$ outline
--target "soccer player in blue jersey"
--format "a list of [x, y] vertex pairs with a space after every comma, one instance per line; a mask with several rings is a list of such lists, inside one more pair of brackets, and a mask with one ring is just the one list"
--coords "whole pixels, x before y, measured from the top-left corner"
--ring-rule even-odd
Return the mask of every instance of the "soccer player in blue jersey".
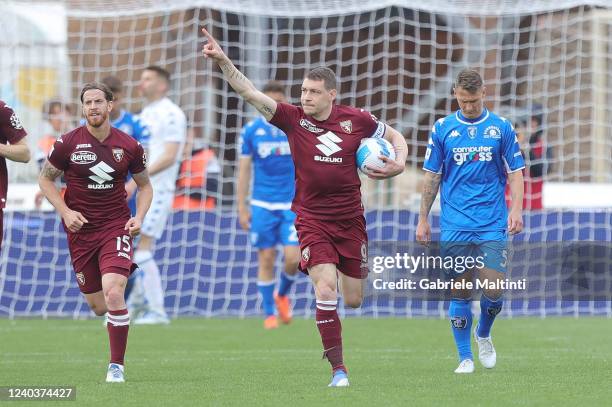
[[[426, 171], [416, 238], [421, 244], [428, 244], [431, 239], [431, 231], [427, 218], [440, 186], [441, 193], [441, 242], [442, 255], [482, 257], [482, 267], [461, 273], [453, 272], [454, 281], [472, 280], [474, 274], [481, 280], [498, 281], [504, 279], [507, 256], [506, 244], [507, 234], [516, 234], [522, 231], [523, 174], [524, 162], [511, 122], [489, 111], [484, 105], [485, 88], [480, 74], [472, 69], [464, 69], [457, 76], [454, 91], [460, 110], [436, 122], [433, 127], [426, 152], [423, 169]], [[470, 338], [472, 322], [471, 302], [472, 290], [453, 289], [449, 309], [451, 326], [459, 356], [459, 365], [455, 373], [472, 373], [474, 369]], [[502, 290], [484, 289], [480, 301], [480, 316], [474, 335], [479, 351], [479, 359], [484, 368], [493, 368], [496, 363], [496, 353], [491, 338], [491, 327], [503, 304]], [[507, 182], [511, 186], [512, 206], [508, 214], [503, 193]]]
[[[290, 210], [295, 191], [294, 168], [287, 137], [281, 130], [270, 124], [261, 116], [244, 126], [241, 136], [241, 156], [239, 164], [238, 191], [238, 205], [240, 226], [245, 230], [250, 230], [251, 244], [258, 249], [258, 289], [261, 296], [265, 315], [264, 326], [267, 330], [279, 327], [275, 311], [275, 302], [281, 322], [288, 324], [291, 320], [291, 306], [287, 294], [295, 279], [299, 260], [299, 245], [295, 225], [295, 214]], [[263, 87], [263, 93], [280, 103], [286, 102], [285, 89], [279, 82], [271, 81]], [[284, 254], [284, 272], [281, 272], [278, 292], [274, 294], [275, 285], [274, 266], [276, 255], [276, 248], [279, 244], [283, 246]], [[254, 175], [250, 208], [246, 204], [251, 178], [251, 167]]]
[[[131, 113], [123, 109], [121, 103], [122, 103], [123, 89], [122, 83], [120, 79], [114, 76], [107, 76], [100, 81], [110, 88], [114, 96], [113, 109], [110, 114], [111, 126], [118, 129], [131, 136], [142, 145], [144, 150], [147, 151], [148, 147], [150, 134], [148, 128], [140, 120], [137, 115]], [[128, 205], [132, 214], [136, 213], [136, 198], [132, 190], [128, 201]]]

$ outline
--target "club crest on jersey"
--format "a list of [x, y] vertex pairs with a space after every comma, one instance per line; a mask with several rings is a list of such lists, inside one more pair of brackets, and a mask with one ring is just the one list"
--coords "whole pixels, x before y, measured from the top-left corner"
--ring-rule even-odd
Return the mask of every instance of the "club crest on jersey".
[[90, 164], [96, 161], [98, 156], [94, 153], [90, 151], [76, 151], [71, 154], [70, 159], [73, 163], [82, 165], [85, 164]]
[[76, 272], [76, 278], [78, 282], [80, 285], [84, 285], [85, 283], [85, 277], [83, 273], [82, 272], [78, 272], [77, 274]]
[[469, 138], [472, 139], [473, 139], [476, 137], [477, 131], [477, 127], [473, 126], [469, 126], [467, 129]]
[[17, 130], [23, 129], [23, 126], [18, 116], [13, 112], [10, 118], [10, 121], [13, 128]]
[[113, 157], [117, 163], [121, 162], [124, 155], [124, 150], [121, 148], [114, 148], [112, 149]]
[[308, 261], [310, 257], [310, 249], [311, 248], [307, 247], [302, 250], [302, 258], [305, 262], [309, 262]]
[[299, 123], [301, 127], [302, 127], [307, 130], [314, 133], [321, 133], [325, 131], [326, 130], [316, 127], [314, 124], [307, 120], [302, 118]]
[[496, 126], [490, 126], [485, 129], [484, 134], [484, 138], [488, 138], [499, 139], [501, 138], [501, 130]]
[[347, 120], [339, 123], [340, 126], [345, 132], [350, 134], [352, 131], [352, 122], [351, 120]]

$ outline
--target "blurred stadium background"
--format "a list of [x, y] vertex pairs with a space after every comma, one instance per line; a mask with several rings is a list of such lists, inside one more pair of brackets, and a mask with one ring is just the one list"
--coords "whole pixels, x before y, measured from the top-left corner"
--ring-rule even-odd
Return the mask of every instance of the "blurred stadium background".
[[[223, 81], [219, 71], [199, 55], [203, 39], [199, 29], [206, 25], [235, 63], [258, 87], [273, 78], [286, 84], [293, 103], [299, 103], [299, 90], [304, 73], [313, 66], [325, 64], [334, 69], [340, 80], [339, 102], [364, 107], [402, 132], [410, 146], [406, 173], [389, 181], [375, 183], [364, 179], [363, 191], [371, 241], [413, 241], [419, 201], [422, 159], [432, 122], [456, 108], [451, 95], [452, 81], [458, 70], [469, 65], [481, 69], [487, 85], [487, 106], [517, 124], [526, 137], [524, 145], [528, 157], [530, 135], [537, 133], [546, 155], [529, 165], [542, 165], [543, 194], [529, 199], [543, 199], [543, 209], [529, 207], [525, 213], [525, 232], [518, 240], [534, 242], [593, 240], [612, 241], [612, 2], [604, 0], [432, 0], [425, 2], [392, 1], [320, 0], [300, 1], [242, 0], [116, 0], [8, 1], [0, 14], [0, 97], [15, 108], [25, 125], [34, 152], [44, 131], [43, 103], [53, 98], [70, 104], [74, 126], [80, 120], [78, 94], [83, 84], [113, 74], [124, 80], [126, 109], [137, 113], [143, 106], [136, 87], [143, 67], [154, 64], [167, 68], [173, 77], [170, 96], [186, 113], [196, 149], [212, 148], [221, 164], [220, 172], [207, 175], [218, 188], [182, 191], [204, 197], [201, 208], [177, 207], [156, 250], [166, 292], [166, 307], [171, 316], [248, 316], [260, 313], [256, 287], [256, 258], [245, 233], [237, 226], [235, 196], [238, 138], [242, 126], [256, 114]], [[37, 165], [33, 161], [29, 166], [9, 165], [9, 200], [5, 213], [5, 238], [0, 260], [0, 317], [85, 317], [91, 315], [76, 286], [60, 221], [48, 205], [35, 209]], [[538, 286], [529, 293], [532, 297], [508, 307], [504, 315], [612, 315], [609, 300], [597, 304], [563, 300], [553, 291]], [[444, 316], [444, 304], [397, 299], [370, 291], [363, 308], [350, 314], [371, 315]], [[295, 285], [295, 313], [310, 317], [314, 298], [306, 278]]]

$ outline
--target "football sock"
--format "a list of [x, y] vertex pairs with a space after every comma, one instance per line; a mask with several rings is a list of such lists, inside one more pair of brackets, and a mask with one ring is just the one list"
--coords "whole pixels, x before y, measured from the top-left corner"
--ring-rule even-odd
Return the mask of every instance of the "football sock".
[[470, 334], [472, 323], [471, 300], [452, 299], [449, 308], [449, 314], [451, 326], [459, 356], [460, 361], [467, 359], [473, 359], [473, 355], [471, 349]]
[[481, 312], [480, 317], [477, 328], [477, 335], [482, 338], [489, 337], [491, 328], [496, 317], [500, 312], [502, 308], [503, 304], [503, 298], [500, 298], [495, 301], [493, 301], [487, 297], [483, 293], [480, 300], [480, 304]]
[[275, 314], [274, 295], [275, 282], [273, 281], [266, 282], [262, 281], [257, 281], [258, 289], [262, 299], [262, 305], [266, 317], [270, 316]]
[[342, 348], [341, 323], [337, 311], [337, 301], [323, 301], [317, 300], [316, 311], [316, 322], [322, 341], [324, 352], [323, 357], [328, 359], [333, 371], [341, 369], [346, 371], [343, 361]]
[[142, 279], [145, 299], [150, 310], [162, 316], [166, 316], [164, 305], [164, 297], [161, 279], [160, 272], [151, 252], [147, 250], [137, 250], [134, 257], [134, 262], [138, 264], [140, 268], [144, 271]]
[[292, 276], [288, 274], [285, 272], [281, 272], [280, 279], [280, 281], [278, 293], [279, 296], [285, 296], [297, 278], [297, 273]]
[[124, 359], [127, 343], [130, 320], [127, 308], [121, 310], [111, 311], [109, 310], [107, 314], [107, 328], [109, 336], [110, 348], [110, 363], [116, 363], [124, 366]]

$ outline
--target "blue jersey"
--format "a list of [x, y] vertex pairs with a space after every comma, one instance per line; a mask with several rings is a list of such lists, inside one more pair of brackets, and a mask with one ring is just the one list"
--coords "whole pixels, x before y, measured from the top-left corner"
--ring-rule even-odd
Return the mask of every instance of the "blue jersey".
[[478, 119], [466, 119], [460, 111], [439, 120], [433, 126], [425, 157], [424, 170], [441, 174], [441, 230], [476, 231], [506, 230], [507, 226], [507, 211], [504, 195], [505, 187], [508, 173], [522, 170], [525, 165], [514, 130], [510, 122], [485, 109]]
[[124, 110], [121, 110], [120, 115], [117, 119], [111, 122], [111, 126], [116, 128], [131, 136], [139, 142], [146, 151], [148, 148], [150, 136], [149, 130], [146, 126], [138, 117], [138, 116]]
[[241, 135], [241, 155], [251, 157], [254, 175], [251, 202], [252, 204], [265, 207], [269, 209], [289, 209], [295, 193], [294, 165], [291, 157], [289, 144], [285, 133], [266, 121], [262, 116], [244, 126]]

